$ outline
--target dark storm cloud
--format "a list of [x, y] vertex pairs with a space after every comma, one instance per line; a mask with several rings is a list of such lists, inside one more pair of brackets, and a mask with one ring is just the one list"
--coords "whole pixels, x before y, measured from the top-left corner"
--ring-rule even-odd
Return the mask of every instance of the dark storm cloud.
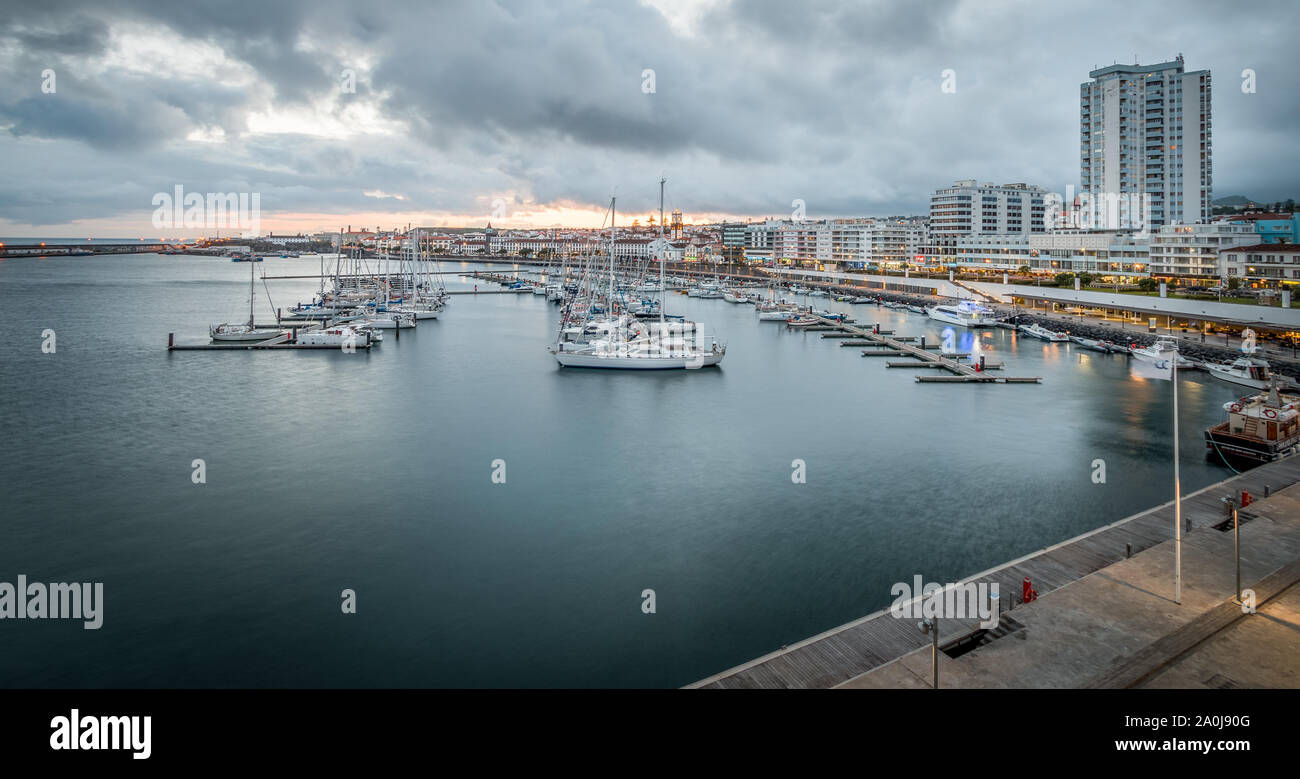
[[[471, 214], [507, 192], [518, 207], [566, 203], [603, 205], [612, 191], [629, 210], [654, 208], [659, 174], [668, 174], [671, 204], [686, 211], [786, 215], [794, 198], [806, 200], [809, 216], [923, 213], [931, 190], [959, 178], [1037, 183], [1058, 190], [1078, 180], [1078, 88], [1090, 69], [1120, 61], [1160, 62], [1184, 52], [1188, 68], [1214, 71], [1215, 193], [1285, 199], [1300, 190], [1293, 130], [1300, 118], [1300, 71], [1291, 62], [1291, 34], [1300, 13], [1290, 1], [1254, 4], [1250, 14], [1227, 13], [1210, 1], [1077, 7], [1027, 2], [861, 2], [746, 0], [713, 3], [694, 15], [678, 3], [592, 2], [439, 2], [252, 1], [52, 0], [16, 9], [0, 23], [0, 155], [8, 172], [29, 171], [31, 178], [0, 180], [0, 219], [57, 224], [81, 216], [139, 212], [141, 199], [178, 183], [212, 192], [256, 187], [267, 210], [331, 212], [390, 209]], [[58, 71], [58, 95], [41, 94], [39, 74], [47, 66]], [[340, 73], [350, 67], [357, 75], [356, 94], [339, 94]], [[1255, 94], [1239, 89], [1244, 67], [1258, 74]], [[956, 93], [939, 91], [945, 68], [956, 73]], [[166, 48], [154, 58], [137, 41], [143, 36]], [[655, 92], [641, 90], [645, 68], [655, 71]], [[375, 190], [407, 197], [379, 199], [362, 194]]]
[[61, 22], [61, 28], [54, 30], [35, 28], [14, 28], [12, 34], [13, 42], [20, 49], [54, 56], [73, 55], [95, 55], [103, 52], [108, 32], [108, 26], [100, 20], [82, 16], [75, 16], [70, 20]]

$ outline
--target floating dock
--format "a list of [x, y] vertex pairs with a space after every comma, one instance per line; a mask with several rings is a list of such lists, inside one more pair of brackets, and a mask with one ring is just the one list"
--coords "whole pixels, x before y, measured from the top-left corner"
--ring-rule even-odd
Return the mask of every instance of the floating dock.
[[[339, 351], [343, 349], [343, 345], [289, 343], [287, 333], [264, 341], [250, 342], [234, 342], [199, 344], [175, 344], [174, 333], [169, 333], [168, 344], [168, 351], [219, 351], [242, 350], [330, 350]], [[368, 350], [372, 347], [372, 343], [368, 341], [356, 344], [350, 348], [363, 351]]]
[[887, 367], [937, 368], [951, 372], [951, 376], [916, 376], [916, 381], [924, 383], [1041, 383], [1041, 377], [1007, 377], [986, 375], [985, 371], [1003, 368], [1003, 363], [984, 364], [984, 371], [958, 361], [962, 357], [969, 357], [969, 354], [940, 355], [934, 352], [938, 345], [926, 344], [922, 338], [920, 345], [914, 345], [916, 337], [898, 337], [816, 316], [824, 325], [801, 328], [806, 330], [835, 329], [844, 335], [838, 337], [855, 338], [860, 340], [840, 344], [841, 346], [858, 345], [872, 347], [861, 352], [862, 356], [909, 357], [915, 358], [915, 362], [903, 362], [887, 363]]

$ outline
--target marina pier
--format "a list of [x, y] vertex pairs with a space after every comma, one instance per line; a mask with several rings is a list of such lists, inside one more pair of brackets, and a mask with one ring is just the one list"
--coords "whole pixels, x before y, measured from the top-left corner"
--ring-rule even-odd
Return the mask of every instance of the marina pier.
[[844, 346], [864, 344], [878, 348], [861, 352], [863, 356], [909, 356], [916, 359], [912, 362], [886, 363], [889, 368], [935, 368], [948, 371], [953, 376], [917, 376], [916, 381], [926, 383], [1041, 383], [1041, 377], [996, 377], [984, 375], [985, 370], [1002, 368], [1002, 363], [990, 365], [986, 363], [981, 367], [961, 363], [956, 358], [969, 355], [955, 354], [947, 355], [937, 354], [933, 351], [937, 346], [918, 346], [908, 342], [911, 338], [897, 338], [882, 334], [876, 329], [870, 330], [824, 318], [817, 317], [824, 324], [860, 341], [840, 344]]
[[[1233, 533], [1225, 525], [1224, 497], [1245, 491], [1258, 499], [1240, 511], [1242, 585], [1255, 593], [1255, 609], [1265, 610], [1272, 599], [1286, 597], [1292, 605], [1300, 600], [1300, 456], [1252, 469], [1183, 497], [1183, 605], [1173, 604], [1173, 501], [1169, 502], [959, 581], [997, 585], [1002, 598], [1000, 624], [993, 630], [981, 629], [978, 617], [940, 620], [939, 669], [940, 687], [1128, 687], [1149, 683], [1241, 620], [1258, 619], [1233, 602]], [[693, 689], [930, 687], [930, 639], [916, 628], [914, 619], [897, 618], [886, 608], [687, 686]], [[1297, 642], [1284, 625], [1253, 652], [1275, 659]], [[1216, 685], [1209, 671], [1179, 686]], [[1022, 594], [1027, 585], [1039, 595], [1025, 604]]]

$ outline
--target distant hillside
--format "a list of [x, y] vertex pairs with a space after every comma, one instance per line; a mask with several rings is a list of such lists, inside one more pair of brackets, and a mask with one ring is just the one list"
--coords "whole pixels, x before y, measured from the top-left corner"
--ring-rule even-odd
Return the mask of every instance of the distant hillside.
[[1215, 199], [1211, 202], [1213, 206], [1244, 206], [1255, 201], [1240, 195], [1234, 195]]

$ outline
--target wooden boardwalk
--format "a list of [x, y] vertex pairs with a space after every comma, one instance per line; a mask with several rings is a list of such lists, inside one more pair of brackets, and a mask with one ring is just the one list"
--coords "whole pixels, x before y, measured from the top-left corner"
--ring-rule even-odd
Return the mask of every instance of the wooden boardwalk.
[[[693, 684], [689, 688], [824, 688], [840, 684], [925, 646], [930, 640], [915, 627], [916, 619], [897, 619], [887, 608]], [[1026, 577], [1041, 596], [1173, 537], [1173, 501], [1156, 507], [962, 580], [966, 582], [996, 583], [1003, 598], [1003, 619], [1012, 619]], [[1193, 527], [1192, 533], [1218, 533], [1210, 527], [1224, 520], [1222, 497], [1242, 489], [1258, 497], [1300, 482], [1300, 456], [1263, 465], [1183, 497], [1183, 519]], [[979, 630], [978, 619], [943, 619], [941, 641], [944, 646], [955, 643]], [[1239, 513], [1244, 521], [1251, 517], [1249, 506]], [[910, 577], [900, 572], [900, 580]]]

